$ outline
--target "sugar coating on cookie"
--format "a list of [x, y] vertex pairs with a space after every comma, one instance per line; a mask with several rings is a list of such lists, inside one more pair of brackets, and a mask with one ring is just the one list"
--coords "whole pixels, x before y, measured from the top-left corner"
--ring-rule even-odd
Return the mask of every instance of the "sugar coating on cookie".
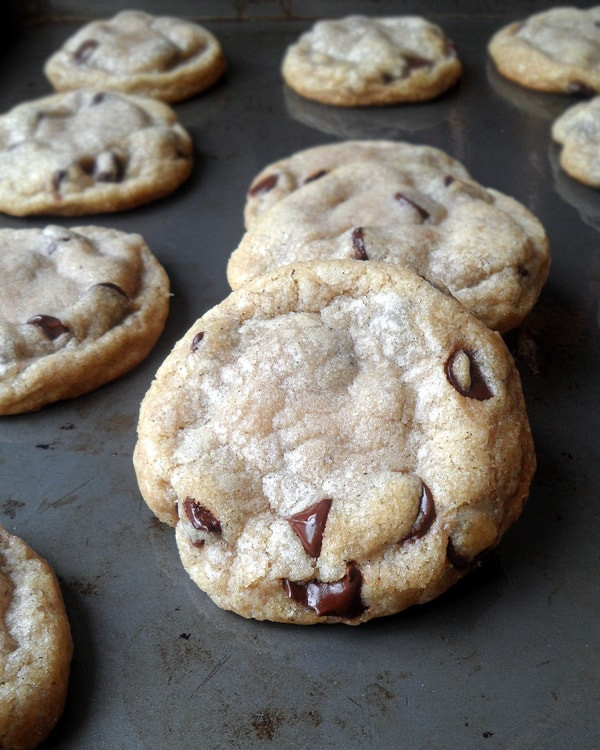
[[249, 283], [201, 317], [171, 351], [142, 402], [134, 461], [140, 489], [149, 506], [160, 519], [175, 526], [181, 561], [194, 581], [220, 606], [247, 617], [297, 623], [344, 622], [355, 624], [434, 598], [470, 569], [519, 516], [536, 464], [518, 373], [501, 337], [465, 311], [461, 305], [409, 270], [383, 263], [359, 264], [347, 260], [292, 265]]
[[41, 744], [55, 725], [62, 713], [66, 697], [71, 658], [73, 647], [69, 624], [57, 578], [48, 563], [40, 557], [21, 539], [0, 526], [0, 669], [2, 676], [0, 683], [0, 747], [10, 750], [31, 750]]
[[92, 390], [129, 371], [147, 356], [163, 329], [169, 306], [169, 283], [166, 273], [141, 236], [95, 226], [67, 228], [51, 225], [43, 229], [0, 230], [0, 415], [36, 410], [59, 399], [72, 398]]
[[192, 142], [190, 136], [179, 123], [173, 110], [165, 103], [145, 97], [87, 90], [58, 94], [20, 104], [0, 117], [0, 211], [19, 216], [36, 214], [75, 215], [126, 210], [169, 194], [189, 176], [192, 166]]
[[462, 66], [455, 46], [438, 26], [419, 16], [404, 16], [376, 18], [356, 15], [339, 19], [319, 21], [287, 49], [282, 65], [282, 74], [286, 83], [301, 96], [327, 104], [342, 106], [372, 106], [426, 100], [436, 97], [455, 84], [462, 74]]
[[150, 96], [169, 102], [177, 102], [201, 92], [214, 84], [226, 70], [226, 61], [217, 38], [205, 28], [186, 20], [167, 16], [154, 16], [143, 11], [125, 10], [108, 19], [94, 21], [84, 26], [68, 39], [48, 60], [45, 66], [46, 75], [57, 91], [68, 91], [80, 88], [94, 88]]
[[256, 276], [296, 261], [351, 258], [362, 261], [376, 260], [407, 265], [434, 282], [443, 285], [487, 325], [502, 332], [514, 327], [531, 311], [547, 278], [550, 258], [546, 233], [538, 219], [519, 202], [493, 189], [480, 186], [459, 162], [433, 147], [382, 141], [332, 144], [301, 152], [262, 171], [252, 184], [246, 209], [248, 228], [228, 262], [227, 277], [234, 290]]
[[559, 162], [564, 171], [572, 177], [585, 185], [596, 188], [600, 187], [600, 97], [595, 97], [591, 100], [573, 106], [568, 109], [553, 123], [551, 132], [553, 138], [561, 147]]
[[566, 6], [553, 8], [533, 15], [523, 20], [509, 24], [498, 31], [489, 42], [488, 51], [498, 70], [505, 77], [527, 88], [552, 93], [588, 94], [600, 91], [600, 6], [584, 9]]

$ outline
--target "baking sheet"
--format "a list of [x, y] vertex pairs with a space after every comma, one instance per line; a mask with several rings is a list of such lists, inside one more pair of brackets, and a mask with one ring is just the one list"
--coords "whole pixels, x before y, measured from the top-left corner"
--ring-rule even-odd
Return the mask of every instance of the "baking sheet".
[[[141, 233], [170, 274], [173, 296], [165, 333], [148, 359], [128, 376], [74, 401], [50, 406], [37, 414], [0, 418], [0, 522], [47, 558], [59, 575], [73, 631], [75, 650], [67, 707], [45, 748], [63, 750], [177, 747], [181, 750], [235, 748], [586, 748], [600, 747], [599, 603], [600, 558], [598, 474], [600, 195], [562, 175], [549, 134], [551, 121], [575, 100], [527, 92], [500, 78], [486, 59], [486, 42], [498, 27], [544, 5], [532, 3], [393, 3], [389, 2], [219, 3], [157, 1], [130, 5], [200, 20], [219, 37], [230, 65], [226, 77], [210, 92], [174, 107], [197, 145], [196, 165], [191, 179], [171, 197], [127, 213], [68, 219], [18, 219], [0, 215], [0, 227], [98, 224]], [[305, 147], [348, 138], [380, 137], [436, 145], [461, 160], [479, 182], [512, 195], [530, 208], [545, 225], [554, 257], [549, 281], [531, 318], [506, 337], [520, 369], [540, 464], [524, 514], [485, 563], [436, 602], [356, 628], [342, 626], [306, 628], [249, 621], [218, 609], [191, 583], [179, 562], [172, 531], [155, 520], [140, 498], [131, 461], [139, 403], [165, 355], [196, 318], [227, 295], [226, 261], [242, 235], [242, 211], [248, 184], [264, 164]], [[457, 43], [466, 72], [456, 89], [432, 103], [371, 110], [338, 110], [302, 100], [283, 87], [277, 67], [287, 45], [319, 15], [428, 11]], [[51, 93], [42, 73], [43, 62], [84, 20], [116, 12], [117, 2], [25, 3], [15, 14], [25, 21], [2, 46], [1, 112], [24, 100]]]

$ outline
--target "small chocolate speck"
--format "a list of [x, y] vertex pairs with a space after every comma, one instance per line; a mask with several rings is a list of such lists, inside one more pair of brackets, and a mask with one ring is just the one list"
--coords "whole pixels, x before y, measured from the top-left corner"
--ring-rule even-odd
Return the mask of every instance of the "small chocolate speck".
[[43, 331], [47, 337], [53, 340], [69, 330], [58, 318], [48, 315], [40, 314], [30, 317], [26, 322], [29, 324], [35, 325]]
[[204, 331], [200, 331], [193, 337], [191, 347], [191, 351], [194, 352], [198, 351], [200, 344], [202, 341], [204, 337]]
[[400, 192], [396, 192], [394, 196], [395, 200], [396, 200], [402, 204], [406, 204], [409, 205], [416, 210], [422, 220], [423, 221], [427, 220], [430, 216], [429, 212], [417, 203]]
[[364, 239], [364, 230], [362, 227], [358, 227], [353, 230], [352, 235], [352, 242], [354, 250], [354, 258], [357, 260], [368, 260], [368, 256], [366, 250]]
[[256, 195], [268, 192], [277, 184], [278, 180], [278, 176], [275, 174], [266, 177], [255, 184], [250, 188], [249, 193], [250, 196], [256, 196]]

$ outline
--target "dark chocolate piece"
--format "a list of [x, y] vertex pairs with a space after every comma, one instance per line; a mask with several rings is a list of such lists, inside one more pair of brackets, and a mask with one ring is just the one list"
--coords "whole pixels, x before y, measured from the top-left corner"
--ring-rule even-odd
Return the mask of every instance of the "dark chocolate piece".
[[412, 54], [407, 54], [403, 56], [409, 71], [429, 67], [431, 67], [432, 63], [431, 61], [425, 58]]
[[122, 180], [125, 172], [125, 166], [121, 157], [115, 151], [110, 151], [100, 154], [96, 161], [94, 172], [94, 176], [98, 181], [105, 182], [118, 182]]
[[364, 240], [364, 230], [362, 227], [358, 227], [353, 230], [352, 235], [352, 242], [354, 249], [354, 258], [358, 260], [368, 260], [368, 256], [366, 250]]
[[269, 192], [277, 183], [279, 177], [275, 174], [266, 177], [251, 187], [249, 191], [249, 196], [254, 196], [259, 194]]
[[409, 205], [416, 210], [420, 217], [423, 221], [427, 220], [430, 216], [428, 211], [406, 196], [402, 192], [397, 192], [394, 196], [395, 199], [401, 203], [404, 203]]
[[311, 556], [317, 558], [320, 554], [323, 535], [332, 501], [331, 498], [325, 498], [305, 509], [286, 519], [300, 540], [306, 552]]
[[57, 318], [49, 315], [40, 314], [30, 317], [26, 323], [35, 325], [41, 329], [47, 337], [53, 340], [57, 338], [64, 333], [68, 332], [68, 328]]
[[222, 532], [220, 521], [215, 517], [211, 511], [198, 503], [192, 497], [186, 497], [183, 503], [183, 508], [186, 515], [193, 527], [198, 530], [219, 534]]
[[[493, 397], [493, 394], [486, 382], [480, 369], [476, 362], [472, 351], [459, 349], [452, 353], [446, 362], [445, 369], [446, 376], [451, 385], [462, 395], [466, 397], [482, 401]], [[461, 384], [454, 371], [454, 363], [457, 355], [461, 353], [466, 354], [469, 360], [470, 366], [470, 384], [467, 389]]]
[[306, 184], [316, 180], [324, 176], [328, 173], [328, 170], [326, 170], [322, 169], [315, 172], [310, 175], [304, 180], [304, 184]]
[[342, 579], [332, 582], [321, 582], [317, 580], [313, 580], [306, 583], [294, 582], [284, 579], [283, 583], [288, 597], [300, 604], [309, 607], [319, 616], [330, 616], [351, 619], [359, 616], [366, 608], [361, 599], [362, 575], [358, 566], [353, 560], [346, 564], [346, 573]]
[[95, 49], [99, 46], [99, 41], [92, 39], [88, 39], [81, 43], [80, 45], [74, 53], [73, 56], [75, 60], [78, 64], [82, 64], [86, 63], [91, 56]]
[[101, 282], [94, 285], [90, 288], [101, 287], [105, 287], [112, 290], [116, 292], [128, 300], [129, 298], [126, 292], [118, 285], [112, 282]]
[[204, 331], [199, 331], [194, 337], [192, 341], [191, 348], [191, 352], [196, 352], [199, 348], [199, 346], [204, 337]]
[[423, 537], [431, 526], [436, 516], [436, 511], [433, 496], [427, 485], [423, 481], [419, 510], [415, 520], [408, 535], [404, 538], [403, 542], [411, 542]]

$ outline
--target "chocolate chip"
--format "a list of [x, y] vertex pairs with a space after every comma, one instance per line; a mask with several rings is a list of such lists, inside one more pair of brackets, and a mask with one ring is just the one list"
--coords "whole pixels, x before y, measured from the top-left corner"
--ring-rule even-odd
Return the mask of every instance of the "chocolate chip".
[[288, 523], [299, 538], [306, 552], [311, 556], [316, 558], [320, 555], [323, 535], [332, 501], [330, 498], [324, 498], [311, 506], [287, 518]]
[[306, 184], [316, 180], [324, 176], [328, 173], [328, 170], [319, 170], [310, 175], [304, 180], [304, 184]]
[[96, 159], [94, 172], [94, 176], [98, 181], [107, 182], [118, 182], [122, 180], [124, 175], [125, 169], [124, 163], [122, 159], [116, 152], [111, 150], [99, 154]]
[[191, 348], [191, 352], [196, 352], [199, 348], [199, 346], [204, 337], [204, 331], [201, 331], [195, 335], [192, 341]]
[[595, 89], [585, 83], [577, 81], [570, 81], [567, 85], [567, 93], [575, 95], [592, 96], [596, 94]]
[[64, 333], [68, 332], [68, 328], [57, 318], [49, 315], [40, 314], [30, 317], [26, 322], [40, 328], [49, 339], [54, 340]]
[[266, 177], [251, 187], [249, 191], [249, 196], [256, 196], [256, 195], [268, 192], [277, 184], [278, 180], [278, 176], [275, 174]]
[[416, 55], [408, 54], [404, 55], [404, 59], [407, 66], [408, 70], [414, 70], [423, 68], [427, 67], [431, 67], [432, 64], [430, 60]]
[[212, 512], [198, 503], [192, 497], [186, 497], [183, 503], [183, 509], [189, 521], [195, 529], [218, 534], [222, 532], [220, 521], [214, 516]]
[[66, 179], [67, 175], [67, 170], [61, 169], [55, 171], [52, 176], [52, 186], [53, 192], [57, 195], [59, 195], [62, 182]]
[[458, 349], [448, 359], [445, 366], [445, 370], [446, 376], [451, 385], [463, 396], [482, 401], [491, 398], [493, 394], [486, 382], [481, 371], [474, 358], [474, 354], [471, 350]]
[[412, 200], [400, 192], [396, 192], [394, 196], [395, 199], [402, 204], [406, 204], [410, 206], [416, 210], [422, 220], [423, 221], [427, 220], [430, 216], [429, 212]]
[[90, 106], [93, 106], [99, 104], [103, 102], [105, 98], [105, 93], [103, 92], [96, 92], [90, 101]]
[[347, 619], [358, 617], [366, 608], [361, 599], [362, 575], [358, 566], [353, 560], [346, 564], [346, 573], [342, 579], [332, 582], [322, 582], [314, 580], [305, 583], [295, 582], [284, 579], [283, 584], [289, 598], [313, 610], [319, 616], [332, 616]]
[[129, 301], [129, 297], [125, 291], [121, 287], [116, 284], [112, 282], [101, 282], [94, 285], [90, 288], [103, 287], [113, 290], [122, 296]]
[[450, 186], [454, 181], [455, 183], [455, 178], [451, 175], [446, 175], [444, 179], [444, 184], [446, 187]]
[[418, 513], [409, 533], [403, 540], [403, 542], [411, 542], [416, 540], [422, 538], [431, 526], [436, 516], [435, 503], [431, 491], [425, 483], [422, 483], [422, 492], [420, 500], [420, 504]]
[[353, 230], [352, 235], [352, 242], [354, 249], [354, 258], [358, 260], [368, 260], [368, 256], [366, 250], [364, 240], [364, 230], [362, 227], [358, 227]]
[[79, 64], [86, 63], [91, 56], [94, 50], [99, 46], [99, 41], [92, 39], [88, 39], [81, 43], [77, 50], [73, 54], [75, 61]]
[[523, 278], [526, 278], [530, 276], [530, 273], [528, 269], [523, 266], [518, 266], [517, 269], [518, 275]]

